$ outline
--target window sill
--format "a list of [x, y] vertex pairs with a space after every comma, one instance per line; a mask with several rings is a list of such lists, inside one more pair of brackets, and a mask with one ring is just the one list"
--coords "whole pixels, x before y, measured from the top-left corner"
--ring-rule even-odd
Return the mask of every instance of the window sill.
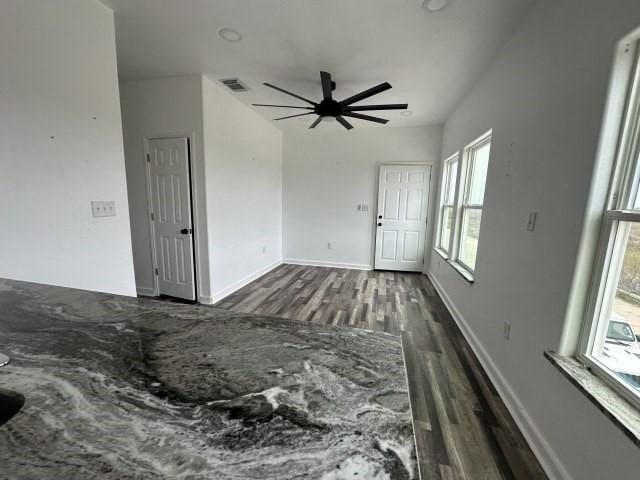
[[448, 262], [454, 270], [460, 274], [468, 283], [473, 284], [474, 282], [474, 278], [472, 274], [470, 273], [465, 269], [453, 261], [448, 260]]
[[449, 261], [449, 257], [447, 253], [442, 250], [441, 250], [438, 248], [433, 248], [434, 251], [442, 257], [445, 261]]
[[552, 351], [546, 351], [543, 355], [575, 386], [630, 439], [640, 448], [640, 412], [619, 394], [575, 359], [558, 355]]
[[457, 272], [469, 283], [473, 285], [474, 281], [473, 275], [454, 261], [450, 259], [446, 252], [436, 247], [433, 247], [433, 250], [440, 256]]

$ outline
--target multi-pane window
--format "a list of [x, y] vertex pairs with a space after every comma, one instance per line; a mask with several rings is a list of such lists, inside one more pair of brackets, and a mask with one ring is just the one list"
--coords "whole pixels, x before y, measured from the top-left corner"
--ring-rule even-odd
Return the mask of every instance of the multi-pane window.
[[472, 274], [475, 268], [482, 213], [486, 179], [491, 145], [491, 134], [487, 134], [465, 149], [464, 170], [464, 188], [462, 194], [460, 221], [461, 226], [456, 261]]
[[447, 259], [462, 275], [471, 280], [475, 269], [484, 199], [485, 188], [491, 145], [491, 130], [465, 148], [461, 167], [459, 167], [459, 157], [457, 153], [443, 162], [443, 169], [438, 227], [435, 245], [436, 250]]
[[[640, 62], [638, 58], [640, 48], [635, 47], [634, 67], [626, 90], [626, 108], [619, 137], [618, 156], [613, 176], [608, 204], [604, 214], [602, 228], [590, 294], [590, 299], [582, 336], [580, 358], [591, 367], [594, 372], [609, 383], [630, 401], [640, 407], [640, 197], [639, 193], [640, 177]], [[627, 49], [630, 55], [634, 49]]]
[[437, 248], [444, 254], [449, 255], [453, 237], [455, 213], [456, 189], [458, 166], [458, 153], [444, 161], [441, 192], [441, 205], [439, 215], [439, 222]]

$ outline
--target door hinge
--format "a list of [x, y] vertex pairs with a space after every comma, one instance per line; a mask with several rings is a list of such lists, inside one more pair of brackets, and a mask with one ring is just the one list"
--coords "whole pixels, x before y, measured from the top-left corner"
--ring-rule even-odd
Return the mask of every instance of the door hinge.
[[155, 218], [154, 214], [152, 211], [150, 214], [152, 222], [153, 220], [154, 222]]
[[151, 160], [150, 155], [148, 152], [146, 155], [146, 161], [150, 163]]
[[155, 276], [158, 276], [158, 268], [155, 268]]

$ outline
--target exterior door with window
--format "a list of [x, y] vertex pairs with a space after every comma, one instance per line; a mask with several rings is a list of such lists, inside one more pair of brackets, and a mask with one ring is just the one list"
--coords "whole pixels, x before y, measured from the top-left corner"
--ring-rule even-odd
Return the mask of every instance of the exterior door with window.
[[424, 266], [424, 252], [427, 223], [429, 188], [431, 165], [384, 165], [380, 167], [376, 227], [375, 269], [409, 271], [421, 272]]
[[148, 145], [148, 174], [151, 205], [151, 212], [157, 285], [158, 293], [184, 299], [196, 300], [194, 269], [193, 228], [192, 221], [188, 138], [163, 138], [149, 140]]

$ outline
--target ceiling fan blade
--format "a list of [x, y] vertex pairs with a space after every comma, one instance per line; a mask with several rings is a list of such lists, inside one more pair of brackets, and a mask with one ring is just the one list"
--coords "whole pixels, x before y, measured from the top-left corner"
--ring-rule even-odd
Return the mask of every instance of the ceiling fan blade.
[[263, 104], [252, 104], [253, 106], [272, 107], [289, 108], [300, 109], [313, 110], [313, 107], [293, 106], [287, 105], [283, 105]]
[[304, 101], [310, 104], [315, 106], [317, 104], [316, 103], [308, 99], [291, 92], [288, 91], [269, 83], [264, 82], [264, 85], [294, 97]]
[[345, 112], [344, 111], [343, 116], [351, 117], [374, 122], [384, 124], [388, 123], [389, 119], [384, 119], [367, 115], [360, 114], [353, 112]]
[[349, 105], [367, 98], [392, 88], [392, 87], [387, 81], [378, 85], [354, 95], [340, 102], [343, 105]]
[[299, 114], [282, 117], [276, 118], [272, 120], [280, 120], [297, 117], [308, 115], [315, 114], [315, 112], [309, 112], [307, 113]]
[[336, 120], [343, 126], [348, 130], [352, 129], [353, 127], [352, 125], [341, 116], [336, 116]]
[[323, 94], [323, 98], [326, 100], [332, 99], [332, 89], [331, 74], [327, 72], [321, 71], [320, 74]]
[[384, 105], [368, 105], [348, 107], [344, 110], [349, 112], [358, 111], [381, 110], [396, 110], [407, 109], [408, 104], [388, 104]]
[[313, 129], [314, 128], [322, 121], [322, 117], [321, 116], [317, 116], [319, 117], [309, 126], [309, 129]]

